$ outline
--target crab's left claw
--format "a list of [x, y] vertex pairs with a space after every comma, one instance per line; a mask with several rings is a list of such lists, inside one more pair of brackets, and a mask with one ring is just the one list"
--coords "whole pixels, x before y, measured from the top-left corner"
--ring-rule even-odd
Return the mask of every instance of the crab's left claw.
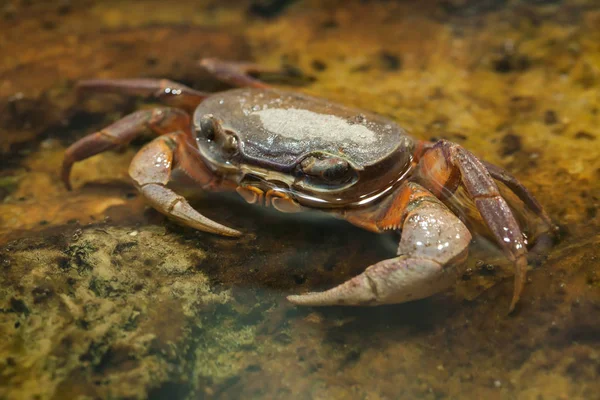
[[367, 268], [365, 272], [346, 282], [325, 292], [289, 296], [288, 300], [295, 304], [311, 306], [338, 305], [370, 305], [400, 303], [428, 297], [449, 287], [455, 283], [460, 272], [457, 268], [467, 256], [471, 235], [467, 228], [449, 209], [431, 194], [417, 184], [408, 183], [403, 189], [399, 198], [409, 199], [403, 206], [403, 212], [402, 235], [398, 250], [399, 257], [382, 261]]
[[[170, 108], [156, 108], [151, 110], [141, 110], [127, 116], [101, 131], [89, 135], [72, 144], [65, 152], [61, 175], [66, 187], [70, 189], [70, 173], [74, 163], [127, 143], [149, 130], [161, 136], [148, 144], [135, 156], [130, 165], [129, 174], [137, 188], [156, 210], [185, 225], [207, 232], [234, 237], [240, 236], [241, 232], [222, 225], [205, 217], [190, 206], [186, 199], [167, 187], [173, 169], [178, 168], [202, 187], [210, 188], [218, 185], [212, 173], [198, 157], [195, 140], [190, 129], [190, 116], [180, 109]], [[85, 84], [91, 87], [99, 86], [107, 90], [126, 87], [135, 87], [140, 90], [143, 85], [139, 82], [126, 81], [118, 84], [112, 81], [93, 81]], [[145, 86], [152, 87], [153, 81]]]
[[142, 148], [136, 155], [130, 165], [129, 174], [137, 188], [156, 210], [184, 225], [206, 232], [233, 237], [238, 237], [243, 234], [236, 230], [220, 224], [202, 215], [191, 206], [184, 197], [179, 195], [166, 186], [170, 179], [173, 166], [176, 165], [191, 177], [197, 177], [197, 181], [209, 185], [208, 171], [200, 172], [202, 167], [194, 157], [196, 153], [189, 153], [189, 149], [194, 147], [182, 132], [178, 132], [158, 137]]

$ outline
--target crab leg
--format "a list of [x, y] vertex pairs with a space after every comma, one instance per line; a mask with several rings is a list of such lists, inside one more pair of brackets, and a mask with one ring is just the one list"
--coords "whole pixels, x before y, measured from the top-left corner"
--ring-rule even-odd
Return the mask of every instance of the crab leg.
[[[138, 189], [156, 210], [175, 220], [187, 226], [207, 232], [228, 236], [241, 236], [240, 232], [217, 223], [205, 217], [190, 206], [186, 199], [165, 186], [170, 180], [172, 169], [179, 167], [204, 186], [211, 185], [211, 177], [196, 153], [191, 153], [190, 149], [194, 149], [193, 144], [189, 142], [188, 135], [183, 132], [176, 132], [157, 138], [142, 148], [136, 155], [130, 165], [129, 174]], [[204, 171], [205, 175], [201, 175], [197, 173], [190, 174], [191, 171]]]
[[226, 61], [213, 58], [204, 58], [199, 61], [199, 65], [213, 75], [219, 80], [236, 87], [267, 88], [271, 87], [267, 84], [257, 79], [249, 75], [256, 73], [269, 73], [277, 71], [252, 63]]
[[[452, 194], [461, 183], [473, 200], [484, 221], [491, 231], [500, 247], [515, 266], [515, 285], [510, 307], [511, 312], [514, 308], [524, 287], [527, 268], [527, 243], [515, 218], [506, 201], [501, 197], [498, 188], [486, 167], [475, 156], [459, 145], [442, 140], [425, 152], [419, 162], [415, 180], [428, 189], [438, 197], [443, 198]], [[523, 195], [524, 192], [516, 190], [517, 195]]]
[[189, 115], [182, 110], [171, 108], [157, 108], [152, 110], [144, 110], [133, 113], [101, 131], [82, 138], [67, 149], [63, 163], [62, 178], [67, 188], [71, 188], [69, 177], [73, 163], [110, 149], [127, 143], [147, 130], [153, 131], [160, 136], [140, 150], [131, 162], [129, 173], [137, 188], [158, 211], [186, 225], [204, 231], [229, 236], [240, 236], [240, 232], [219, 224], [205, 217], [192, 208], [185, 199], [166, 187], [170, 179], [172, 170], [177, 167], [204, 188], [216, 187], [219, 183], [198, 156], [191, 131]]
[[181, 108], [191, 112], [210, 94], [197, 91], [186, 86], [169, 80], [149, 79], [93, 79], [91, 80], [83, 80], [78, 82], [76, 87], [79, 97], [90, 92], [112, 93], [133, 96], [141, 96], [150, 99], [154, 99], [174, 107]]
[[458, 274], [457, 268], [467, 256], [471, 235], [463, 223], [442, 203], [420, 185], [409, 182], [402, 186], [391, 202], [378, 209], [344, 216], [351, 222], [364, 227], [367, 221], [374, 217], [378, 218], [371, 230], [383, 230], [397, 227], [402, 229], [402, 234], [398, 249], [398, 257], [381, 261], [367, 268], [363, 273], [340, 285], [324, 292], [290, 296], [288, 298], [293, 304], [313, 306], [334, 305], [370, 305], [399, 303], [428, 297], [453, 285], [456, 281]]
[[503, 183], [524, 202], [524, 204], [528, 207], [538, 216], [542, 219], [546, 226], [546, 230], [538, 234], [533, 245], [528, 249], [528, 260], [534, 260], [547, 252], [552, 245], [553, 240], [553, 236], [556, 232], [557, 228], [534, 196], [530, 193], [528, 189], [519, 182], [516, 178], [500, 167], [484, 161], [481, 161], [493, 178]]
[[150, 110], [143, 110], [135, 112], [114, 123], [108, 127], [102, 130], [84, 137], [71, 145], [65, 152], [62, 167], [61, 177], [67, 189], [71, 190], [70, 177], [72, 166], [75, 162], [83, 160], [100, 153], [126, 144], [149, 130], [159, 135], [180, 130], [185, 132], [189, 131], [190, 121], [188, 114], [181, 110], [172, 108], [157, 108]]
[[524, 202], [524, 204], [528, 207], [546, 223], [550, 228], [555, 227], [551, 220], [537, 200], [522, 183], [502, 168], [482, 160], [482, 163], [493, 178], [503, 183]]

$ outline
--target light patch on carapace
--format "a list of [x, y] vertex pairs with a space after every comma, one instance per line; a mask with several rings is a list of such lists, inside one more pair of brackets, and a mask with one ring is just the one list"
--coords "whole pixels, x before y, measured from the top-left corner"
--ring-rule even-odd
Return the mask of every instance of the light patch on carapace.
[[[195, 128], [199, 130], [202, 118], [209, 114], [221, 121], [224, 130], [232, 132], [237, 136], [241, 157], [245, 157], [248, 163], [250, 159], [265, 161], [287, 167], [291, 167], [305, 156], [312, 153], [327, 153], [344, 158], [360, 168], [376, 164], [389, 156], [404, 154], [406, 159], [411, 155], [412, 140], [401, 127], [386, 118], [361, 110], [346, 107], [328, 100], [297, 93], [271, 89], [267, 90], [243, 88], [226, 91], [210, 96], [199, 105], [194, 114]], [[200, 140], [198, 143], [208, 157], [220, 157], [221, 149], [214, 142]], [[398, 165], [406, 165], [406, 160], [400, 160]]]
[[278, 135], [299, 140], [312, 140], [325, 137], [342, 142], [348, 140], [362, 146], [370, 145], [378, 140], [375, 133], [366, 127], [360, 124], [350, 124], [345, 119], [332, 115], [328, 115], [302, 109], [295, 109], [267, 109], [256, 111], [252, 113], [258, 115], [265, 129]]

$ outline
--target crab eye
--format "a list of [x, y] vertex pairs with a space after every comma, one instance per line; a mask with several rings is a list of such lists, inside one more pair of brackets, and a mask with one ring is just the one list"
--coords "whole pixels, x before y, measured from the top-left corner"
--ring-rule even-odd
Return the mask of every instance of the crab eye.
[[207, 114], [201, 118], [199, 125], [199, 131], [205, 138], [211, 141], [214, 141], [219, 144], [224, 151], [229, 154], [235, 153], [237, 150], [237, 137], [230, 131], [224, 130], [220, 121], [211, 114]]
[[220, 127], [217, 121], [213, 116], [209, 114], [202, 117], [199, 124], [199, 130], [201, 134], [209, 140], [214, 140], [217, 133]]
[[317, 156], [310, 156], [306, 158], [301, 162], [300, 167], [301, 171], [305, 174], [313, 177], [320, 178], [321, 180], [331, 184], [338, 184], [348, 182], [354, 175], [354, 170], [350, 164], [345, 160], [334, 156], [322, 155]]

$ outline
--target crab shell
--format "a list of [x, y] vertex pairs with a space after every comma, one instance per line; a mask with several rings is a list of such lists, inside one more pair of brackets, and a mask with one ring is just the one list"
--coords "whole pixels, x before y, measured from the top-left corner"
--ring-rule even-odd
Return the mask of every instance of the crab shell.
[[[329, 208], [368, 204], [386, 193], [404, 177], [411, 168], [415, 142], [402, 128], [392, 121], [372, 113], [350, 108], [318, 98], [292, 92], [245, 88], [226, 91], [210, 96], [196, 108], [193, 118], [200, 155], [215, 174], [222, 174], [242, 184], [260, 180], [262, 186], [286, 191], [303, 206], [314, 208]], [[216, 118], [227, 138], [217, 138], [203, 127], [207, 114]], [[323, 179], [331, 169], [332, 179]], [[317, 161], [322, 168], [316, 167], [313, 160]]]

